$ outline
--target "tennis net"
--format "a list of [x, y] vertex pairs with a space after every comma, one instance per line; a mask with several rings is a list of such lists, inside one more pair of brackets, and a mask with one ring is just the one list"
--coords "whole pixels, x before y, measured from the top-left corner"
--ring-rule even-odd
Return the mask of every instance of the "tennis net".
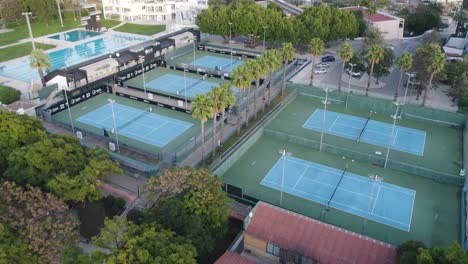
[[127, 121], [126, 121], [118, 126], [117, 125], [117, 130], [120, 130], [126, 127], [132, 123], [133, 123], [138, 120], [144, 116], [145, 116], [148, 111], [149, 110], [145, 110], [138, 114], [133, 118], [132, 118]]
[[187, 87], [187, 89], [190, 89], [194, 87], [204, 81], [204, 77], [200, 78], [200, 79], [196, 81], [192, 84]]
[[340, 185], [341, 182], [344, 177], [345, 174], [347, 170], [347, 168], [345, 168], [342, 173], [341, 177], [332, 194], [327, 204], [329, 206], [337, 190]]
[[359, 142], [362, 135], [365, 130], [366, 127], [369, 122], [369, 121], [371, 117], [371, 113], [370, 113], [364, 125], [357, 138], [358, 143]]

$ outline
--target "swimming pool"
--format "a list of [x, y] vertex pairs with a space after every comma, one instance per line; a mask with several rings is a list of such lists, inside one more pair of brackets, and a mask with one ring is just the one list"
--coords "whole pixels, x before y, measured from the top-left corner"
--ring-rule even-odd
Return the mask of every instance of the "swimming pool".
[[[74, 65], [99, 56], [119, 50], [123, 48], [131, 46], [148, 39], [144, 37], [121, 34], [113, 34], [111, 35], [107, 35], [102, 38], [59, 50], [48, 53], [51, 61], [51, 71], [55, 69], [60, 69]], [[31, 68], [29, 65], [29, 58], [25, 58], [14, 62], [10, 62], [0, 65], [0, 75], [14, 79], [26, 82], [34, 81], [39, 79], [39, 75], [36, 69]]]
[[101, 35], [101, 33], [97, 32], [88, 31], [82, 30], [73, 30], [75, 31], [66, 32], [51, 36], [49, 38], [66, 41], [73, 42], [74, 42], [78, 41], [97, 36]]

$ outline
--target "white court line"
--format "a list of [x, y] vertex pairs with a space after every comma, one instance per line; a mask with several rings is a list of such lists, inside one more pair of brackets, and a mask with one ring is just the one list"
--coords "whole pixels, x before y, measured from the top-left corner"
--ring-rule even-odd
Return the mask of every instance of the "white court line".
[[[343, 209], [332, 206], [332, 203], [339, 204], [345, 207], [346, 208], [353, 209], [361, 212], [365, 214], [363, 215], [369, 214], [375, 216], [375, 217], [387, 220], [390, 222], [396, 223], [400, 224], [404, 226], [408, 226], [408, 223], [405, 223], [382, 216], [371, 213], [368, 212], [358, 208], [341, 203], [340, 202], [332, 201], [331, 205], [330, 206], [339, 210], [344, 211]], [[314, 194], [305, 192], [297, 189], [293, 190], [296, 191], [305, 195], [312, 196], [322, 200], [329, 200], [324, 198], [323, 198]], [[278, 185], [277, 183], [269, 181], [265, 181], [265, 182], [269, 182], [273, 184], [274, 185]], [[407, 231], [407, 230], [391, 225], [391, 226], [396, 228], [399, 229]], [[382, 221], [376, 221], [381, 223], [387, 225], [390, 225], [387, 223], [382, 223]], [[301, 197], [309, 200], [311, 200], [305, 197]], [[351, 212], [347, 212], [355, 215], [357, 215]], [[368, 219], [370, 219], [364, 216], [360, 216]], [[295, 195], [294, 193], [288, 192], [289, 193]], [[313, 201], [319, 203], [321, 202], [315, 201]], [[374, 220], [375, 222], [375, 219], [371, 219], [369, 220]]]
[[396, 131], [393, 139], [392, 146], [395, 146], [395, 143], [399, 129], [396, 129]]
[[294, 189], [295, 189], [297, 185], [305, 174], [306, 172], [309, 168], [307, 166], [301, 174], [299, 178], [296, 182], [293, 188]]
[[153, 131], [158, 129], [162, 127], [163, 126], [165, 126], [168, 122], [166, 121], [162, 121], [165, 122], [160, 125], [161, 126], [155, 127], [147, 133], [146, 134], [145, 133], [143, 137], [145, 137], [153, 132]]
[[410, 218], [408, 231], [408, 233], [411, 227], [413, 213], [415, 202], [415, 200], [416, 192], [415, 192], [413, 197], [413, 201], [412, 205]]
[[[290, 159], [287, 158], [286, 161], [291, 162], [293, 162], [301, 165], [319, 170], [324, 172], [328, 172], [330, 174], [334, 174], [340, 176], [342, 172], [335, 168], [325, 166], [320, 164], [314, 163], [309, 162], [305, 160], [300, 160], [304, 162], [305, 163], [303, 163], [296, 161], [297, 158], [291, 157], [295, 159], [294, 160]], [[344, 176], [344, 178], [346, 178], [356, 182], [359, 182], [363, 183], [367, 185], [371, 185], [373, 183], [371, 180], [350, 172], [347, 172]], [[399, 192], [406, 195], [411, 196], [412, 193], [405, 190], [401, 190], [396, 188], [391, 188], [390, 186], [380, 185], [382, 189], [383, 188], [393, 191]], [[347, 191], [354, 192], [352, 191], [344, 188], [340, 188]], [[332, 187], [334, 187], [337, 185], [323, 184], [328, 185]], [[410, 191], [414, 191], [415, 190], [407, 189]], [[361, 194], [365, 196], [367, 195]], [[332, 169], [330, 170], [327, 169]]]
[[329, 126], [331, 127], [327, 130], [331, 131], [333, 127], [335, 124], [336, 124], [337, 120], [341, 117], [337, 116], [332, 124], [332, 126]]
[[378, 191], [374, 201], [374, 203], [371, 213], [372, 215], [373, 213], [377, 203], [378, 198], [379, 198], [381, 187], [382, 186], [378, 185], [379, 189], [378, 187]]

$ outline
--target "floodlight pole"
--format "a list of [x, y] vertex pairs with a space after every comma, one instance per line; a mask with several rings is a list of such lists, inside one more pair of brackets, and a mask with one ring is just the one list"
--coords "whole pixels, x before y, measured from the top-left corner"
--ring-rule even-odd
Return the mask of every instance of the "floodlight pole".
[[391, 136], [387, 145], [387, 149], [386, 156], [384, 164], [384, 168], [386, 168], [390, 151], [391, 142], [390, 142], [393, 138], [394, 137], [394, 133], [396, 125], [396, 120], [401, 117], [397, 115], [399, 114], [398, 113], [400, 104], [398, 101], [394, 104], [396, 105], [396, 110], [394, 115], [390, 117], [394, 118], [393, 119], [393, 124], [392, 129]]
[[284, 150], [280, 150], [279, 152], [282, 156], [283, 161], [282, 162], [282, 175], [281, 182], [280, 199], [280, 206], [282, 206], [283, 194], [284, 185], [285, 169], [285, 162], [286, 156], [290, 156], [291, 154], [284, 149]]
[[56, 0], [58, 11], [61, 24], [61, 27], [64, 27], [63, 20], [61, 12], [60, 3], [59, 5], [59, 0]]
[[229, 35], [229, 39], [230, 53], [230, 57], [231, 67], [232, 65], [232, 61], [233, 57], [232, 52], [232, 39], [231, 41], [232, 35], [232, 22], [229, 22], [229, 31], [230, 31]]
[[24, 15], [26, 18], [28, 28], [30, 37], [31, 39], [33, 50], [35, 50], [36, 49], [33, 36], [31, 27], [29, 19], [29, 15], [33, 15], [32, 14], [31, 12], [23, 12], [22, 15]]
[[196, 38], [195, 37], [192, 39], [193, 47], [193, 60], [192, 65], [193, 67], [196, 59], [196, 47], [195, 42]]
[[117, 152], [120, 153], [120, 148], [119, 144], [117, 128], [116, 124], [114, 108], [114, 103], [117, 102], [113, 99], [108, 99], [108, 101], [111, 105], [112, 114], [113, 122], [113, 127], [115, 135], [117, 146]]
[[349, 75], [348, 86], [348, 93], [346, 99], [345, 107], [347, 110], [348, 104], [348, 97], [350, 92], [351, 92], [350, 88], [351, 84], [351, 79], [353, 71], [353, 69], [356, 65], [357, 64], [349, 63], [348, 64], [350, 67], [351, 65], [351, 70]]
[[330, 89], [326, 88], [325, 89], [326, 96], [324, 101], [321, 102], [324, 104], [323, 118], [322, 121], [322, 127], [321, 131], [320, 142], [319, 151], [322, 151], [323, 138], [324, 132], [325, 122], [326, 116], [327, 104], [329, 104], [328, 99], [328, 94], [329, 90]]
[[187, 86], [186, 81], [186, 69], [184, 66], [184, 95], [185, 103], [185, 107], [187, 107], [187, 97], [186, 90]]
[[71, 112], [68, 98], [67, 93], [68, 92], [64, 89], [60, 89], [64, 92], [67, 106], [68, 112], [69, 117], [73, 133], [75, 133], [74, 123], [73, 121]]
[[263, 42], [263, 46], [262, 51], [264, 52], [265, 51], [265, 47], [266, 35], [266, 31], [267, 27], [265, 26], [263, 26], [264, 31]]
[[144, 56], [140, 57], [141, 61], [142, 77], [143, 87], [145, 96], [145, 100], [147, 98], [146, 81], [144, 67], [144, 57], [142, 57]]
[[[376, 174], [377, 175], [369, 176], [369, 177], [374, 180], [373, 181], [371, 189], [370, 197], [368, 205], [368, 212], [371, 211], [370, 207], [373, 196], [375, 184], [376, 182], [380, 182], [383, 181], [384, 178], [379, 176]], [[374, 203], [375, 205], [375, 202]]]

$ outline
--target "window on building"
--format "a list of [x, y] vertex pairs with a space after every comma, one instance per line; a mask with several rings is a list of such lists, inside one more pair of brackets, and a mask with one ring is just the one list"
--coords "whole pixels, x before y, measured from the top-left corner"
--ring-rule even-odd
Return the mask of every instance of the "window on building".
[[267, 245], [267, 253], [271, 254], [275, 256], [279, 256], [280, 250], [281, 249], [277, 246], [268, 242]]

